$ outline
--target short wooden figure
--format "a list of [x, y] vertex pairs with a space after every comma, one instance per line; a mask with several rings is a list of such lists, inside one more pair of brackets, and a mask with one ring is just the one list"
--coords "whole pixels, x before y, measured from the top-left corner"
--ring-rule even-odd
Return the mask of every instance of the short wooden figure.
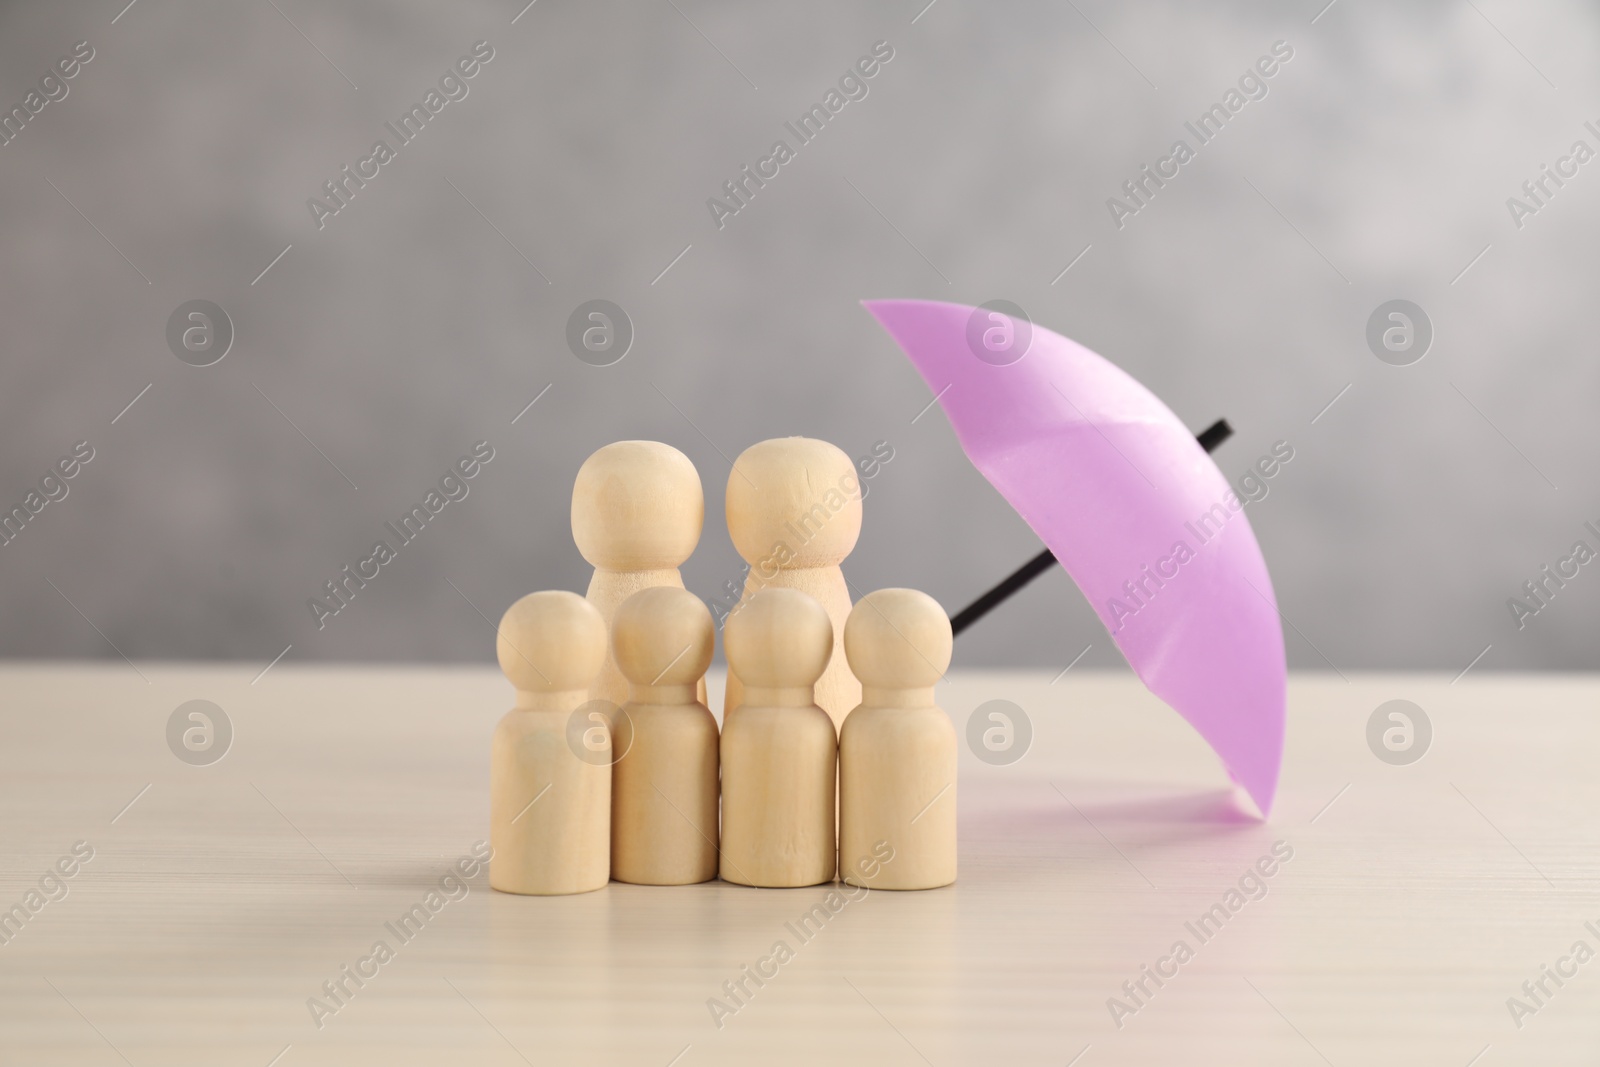
[[721, 878], [726, 881], [762, 887], [798, 887], [833, 881], [836, 869], [835, 811], [837, 743], [833, 722], [815, 702], [813, 688], [830, 660], [834, 640], [831, 621], [819, 602], [798, 589], [774, 588], [752, 593], [740, 612], [730, 615], [724, 630], [724, 647], [730, 666], [744, 682], [744, 702], [735, 714], [726, 716], [721, 740], [723, 805]]
[[[546, 895], [588, 892], [604, 887], [609, 879], [611, 778], [609, 725], [600, 713], [574, 731], [570, 719], [588, 700], [588, 690], [606, 655], [606, 628], [598, 610], [580, 596], [563, 590], [524, 595], [507, 610], [498, 629], [497, 652], [499, 664], [517, 690], [516, 706], [502, 718], [493, 736], [490, 773], [491, 845], [490, 886], [509, 893]], [[574, 747], [574, 733], [586, 743]]]
[[[851, 609], [851, 596], [839, 565], [855, 547], [863, 523], [861, 487], [854, 464], [842, 450], [824, 441], [799, 437], [765, 440], [745, 450], [735, 462], [726, 487], [726, 518], [729, 534], [740, 556], [749, 564], [743, 598], [729, 615], [742, 611], [750, 596], [765, 588], [792, 588], [809, 594], [821, 604], [831, 620], [834, 652], [815, 690], [815, 702], [828, 713], [836, 728], [861, 698], [860, 685], [850, 673], [841, 649], [842, 631]], [[730, 669], [724, 705], [724, 722], [743, 700], [744, 680]]]
[[695, 690], [713, 659], [714, 624], [706, 604], [686, 589], [662, 586], [636, 592], [618, 608], [611, 633], [614, 660], [631, 685], [631, 695], [617, 719], [613, 740], [616, 759], [612, 769], [612, 875], [617, 881], [654, 885], [681, 885], [714, 880], [718, 871], [719, 734], [715, 719]]
[[846, 883], [880, 889], [929, 889], [953, 883], [957, 870], [957, 735], [949, 718], [935, 703], [934, 687], [949, 666], [952, 649], [952, 626], [940, 605], [924, 593], [908, 589], [884, 589], [866, 595], [854, 608], [845, 627], [844, 644], [849, 664], [863, 686], [862, 702], [845, 720], [840, 741], [840, 873]]
[[[579, 469], [572, 492], [571, 521], [574, 539], [582, 556], [595, 568], [586, 597], [600, 612], [608, 630], [621, 603], [640, 590], [657, 586], [684, 587], [678, 568], [692, 555], [703, 529], [704, 499], [700, 477], [688, 457], [669, 445], [652, 441], [621, 441], [604, 446], [591, 455]], [[608, 643], [605, 662], [590, 695], [620, 705], [628, 699], [628, 683], [619, 670]], [[702, 702], [706, 698], [703, 680], [697, 691]]]

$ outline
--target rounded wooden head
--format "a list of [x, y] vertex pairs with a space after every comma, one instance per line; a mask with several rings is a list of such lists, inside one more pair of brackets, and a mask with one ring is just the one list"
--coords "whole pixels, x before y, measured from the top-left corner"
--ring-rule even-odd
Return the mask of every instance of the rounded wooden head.
[[777, 568], [837, 565], [855, 548], [862, 524], [861, 487], [853, 461], [841, 450], [828, 442], [798, 436], [762, 441], [745, 450], [734, 463], [726, 491], [726, 521], [731, 539], [742, 558], [754, 566], [770, 560]]
[[680, 587], [652, 587], [634, 594], [620, 605], [613, 621], [612, 638], [615, 661], [623, 676], [636, 685], [688, 685], [699, 681], [713, 660], [714, 626], [710, 612], [698, 596]]
[[600, 612], [581, 596], [567, 591], [543, 591], [529, 594], [516, 601], [504, 614], [498, 631], [497, 656], [502, 670], [519, 691], [556, 692], [586, 689], [598, 674], [606, 655], [606, 627]]
[[619, 441], [598, 449], [581, 465], [572, 491], [571, 520], [574, 539], [581, 554], [592, 566], [609, 570], [654, 570], [680, 567], [695, 550], [704, 524], [704, 496], [699, 474], [687, 456], [669, 445], [651, 441]]
[[724, 627], [724, 649], [730, 668], [746, 687], [789, 688], [813, 686], [827, 667], [833, 651], [833, 627], [826, 610], [815, 598], [799, 590], [777, 587], [756, 592], [730, 615]]
[[949, 666], [953, 645], [952, 626], [943, 608], [929, 595], [913, 589], [891, 588], [872, 592], [857, 602], [848, 618], [843, 637], [846, 656], [852, 671], [864, 686], [889, 689], [929, 688], [937, 683]]

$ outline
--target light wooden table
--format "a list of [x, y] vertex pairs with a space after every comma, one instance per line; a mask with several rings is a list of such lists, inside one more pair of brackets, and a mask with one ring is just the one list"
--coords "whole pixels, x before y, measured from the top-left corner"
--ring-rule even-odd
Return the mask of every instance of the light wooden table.
[[[961, 731], [979, 703], [1007, 698], [1029, 713], [1036, 736], [1020, 763], [992, 767], [961, 751], [959, 883], [930, 893], [876, 892], [845, 904], [807, 941], [790, 929], [828, 890], [617, 886], [577, 898], [520, 898], [491, 892], [481, 872], [405, 944], [388, 929], [486, 834], [488, 736], [512, 695], [493, 669], [334, 669], [217, 667], [117, 664], [0, 667], [0, 909], [12, 907], [80, 840], [95, 853], [0, 949], [0, 1064], [49, 1065], [623, 1064], [652, 1067], [763, 1063], [1418, 1065], [1591, 1064], [1600, 1052], [1600, 960], [1586, 963], [1517, 1027], [1506, 1002], [1581, 939], [1600, 951], [1600, 880], [1599, 680], [1577, 676], [1301, 676], [1294, 679], [1284, 785], [1269, 823], [1257, 822], [1195, 734], [1125, 674], [958, 674], [938, 691]], [[236, 729], [230, 752], [212, 766], [186, 766], [167, 749], [166, 722], [175, 706], [200, 697], [222, 706]], [[1385, 765], [1366, 746], [1367, 717], [1389, 698], [1413, 699], [1432, 717], [1432, 750], [1411, 766]], [[1219, 902], [1279, 839], [1294, 853], [1204, 944], [1186, 926]], [[306, 1001], [382, 939], [395, 952], [319, 1030]], [[795, 956], [717, 1028], [706, 1003], [782, 939]], [[1106, 1003], [1182, 939], [1195, 953], [1118, 1028]]]

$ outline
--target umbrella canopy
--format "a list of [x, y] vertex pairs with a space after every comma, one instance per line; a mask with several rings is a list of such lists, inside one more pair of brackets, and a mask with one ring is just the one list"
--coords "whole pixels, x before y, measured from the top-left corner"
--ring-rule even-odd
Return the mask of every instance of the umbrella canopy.
[[[968, 457], [1048, 546], [1082, 590], [1129, 663], [1147, 687], [1193, 725], [1265, 816], [1273, 802], [1282, 758], [1286, 689], [1283, 637], [1273, 587], [1241, 500], [1185, 425], [1143, 385], [1096, 353], [1054, 332], [989, 310], [945, 302], [899, 300], [863, 302], [912, 360], [941, 403]], [[1023, 354], [1011, 362], [983, 349], [984, 330], [1005, 330]]]

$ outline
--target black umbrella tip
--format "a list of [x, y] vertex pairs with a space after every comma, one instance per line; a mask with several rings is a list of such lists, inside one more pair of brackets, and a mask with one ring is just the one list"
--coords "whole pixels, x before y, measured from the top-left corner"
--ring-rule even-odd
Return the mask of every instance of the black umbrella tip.
[[1198, 441], [1207, 453], [1212, 452], [1229, 438], [1234, 432], [1226, 419], [1220, 419], [1196, 436]]

